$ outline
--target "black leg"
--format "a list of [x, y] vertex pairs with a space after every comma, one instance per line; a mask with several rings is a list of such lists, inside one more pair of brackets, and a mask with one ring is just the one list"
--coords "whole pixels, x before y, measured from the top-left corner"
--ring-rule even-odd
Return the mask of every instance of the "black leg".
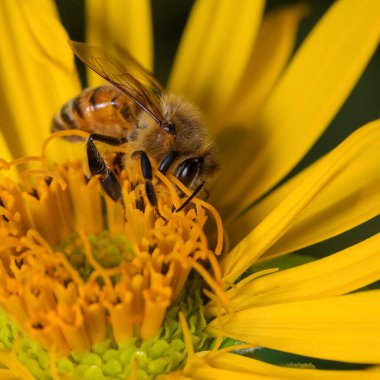
[[121, 186], [116, 176], [113, 171], [109, 169], [105, 161], [99, 152], [94, 143], [94, 141], [99, 141], [105, 143], [109, 145], [117, 146], [122, 145], [128, 141], [124, 138], [117, 138], [110, 136], [106, 136], [98, 134], [91, 134], [87, 141], [87, 152], [88, 164], [90, 172], [92, 176], [99, 175], [99, 181], [104, 191], [115, 201], [122, 201]]
[[141, 151], [135, 152], [140, 155], [142, 174], [145, 181], [145, 189], [148, 200], [152, 207], [153, 207], [160, 218], [167, 222], [167, 219], [163, 217], [159, 211], [158, 207], [157, 198], [152, 182], [152, 167], [149, 158], [146, 153], [147, 152]]
[[171, 151], [164, 157], [159, 166], [159, 171], [164, 174], [166, 173], [171, 165], [174, 161], [178, 155], [179, 154], [175, 151]]
[[124, 137], [120, 138], [99, 134], [93, 133], [89, 135], [88, 140], [95, 141], [103, 142], [104, 143], [113, 146], [119, 146], [124, 144], [128, 142], [127, 138]]

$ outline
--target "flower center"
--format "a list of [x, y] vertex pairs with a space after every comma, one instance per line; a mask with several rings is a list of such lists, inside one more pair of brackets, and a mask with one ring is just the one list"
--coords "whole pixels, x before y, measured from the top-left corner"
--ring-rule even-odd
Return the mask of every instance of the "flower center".
[[[10, 354], [4, 353], [2, 360], [11, 368], [17, 368], [18, 374], [26, 369], [19, 366], [18, 361], [27, 368], [36, 379], [45, 379], [52, 365], [55, 372], [64, 374], [74, 378], [97, 380], [98, 379], [124, 379], [129, 377], [135, 369], [137, 379], [152, 379], [161, 374], [172, 372], [182, 367], [187, 358], [187, 350], [184, 342], [182, 328], [178, 320], [178, 313], [180, 309], [185, 315], [192, 333], [192, 343], [195, 350], [200, 351], [209, 349], [214, 340], [205, 332], [206, 322], [203, 313], [203, 303], [200, 293], [202, 282], [196, 275], [192, 282], [181, 296], [176, 305], [170, 306], [160, 329], [155, 337], [144, 341], [137, 338], [130, 339], [117, 345], [111, 337], [92, 345], [90, 350], [80, 353], [75, 353], [62, 357], [58, 356], [53, 363], [48, 351], [41, 344], [30, 338], [0, 309], [0, 343], [3, 349], [9, 350]], [[17, 347], [17, 352], [13, 351]]]
[[[210, 341], [205, 332], [205, 322], [200, 294], [206, 282], [216, 293], [221, 292], [219, 273], [213, 253], [208, 246], [203, 227], [208, 218], [204, 202], [196, 199], [182, 211], [174, 212], [182, 202], [170, 181], [159, 173], [154, 182], [160, 213], [165, 216], [166, 221], [158, 215], [147, 199], [143, 180], [137, 170], [129, 169], [119, 174], [123, 192], [123, 206], [101, 195], [97, 178], [87, 180], [83, 174], [81, 161], [55, 167], [53, 170], [29, 170], [23, 173], [24, 184], [20, 186], [9, 179], [0, 184], [1, 235], [4, 243], [0, 249], [0, 302], [5, 318], [11, 317], [21, 329], [13, 330], [12, 339], [8, 339], [17, 355], [31, 359], [15, 347], [18, 339], [25, 343], [31, 338], [40, 343], [39, 356], [49, 358], [48, 351], [56, 353], [54, 361], [57, 370], [87, 377], [96, 378], [96, 372], [122, 378], [134, 372], [142, 378], [151, 378], [159, 374], [174, 370], [182, 364], [186, 356], [186, 349], [178, 317], [179, 310], [184, 312], [191, 330], [194, 349], [201, 350], [208, 348]], [[199, 278], [192, 287], [190, 299], [187, 279], [191, 272], [192, 278]], [[8, 331], [12, 323], [7, 318], [3, 327]]]
[[[92, 256], [99, 265], [105, 269], [109, 269], [117, 267], [123, 263], [121, 262], [131, 263], [135, 255], [132, 244], [130, 243], [125, 235], [118, 235], [114, 236], [110, 235], [109, 231], [104, 231], [97, 235], [88, 235], [88, 242], [90, 243]], [[78, 272], [83, 281], [88, 281], [94, 269], [88, 259], [80, 237], [78, 233], [74, 233], [73, 235], [63, 240], [60, 245], [54, 247], [54, 251], [64, 253], [72, 267]]]

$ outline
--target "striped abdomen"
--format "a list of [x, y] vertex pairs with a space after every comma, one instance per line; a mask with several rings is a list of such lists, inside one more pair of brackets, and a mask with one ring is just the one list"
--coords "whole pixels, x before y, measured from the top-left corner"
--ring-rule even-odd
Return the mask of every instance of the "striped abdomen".
[[84, 89], [78, 96], [68, 101], [54, 117], [51, 126], [51, 132], [73, 129], [78, 129], [90, 133], [94, 132], [117, 137], [124, 137], [130, 131], [136, 127], [137, 108], [134, 102], [132, 101], [124, 94], [115, 87], [106, 85], [95, 88]]

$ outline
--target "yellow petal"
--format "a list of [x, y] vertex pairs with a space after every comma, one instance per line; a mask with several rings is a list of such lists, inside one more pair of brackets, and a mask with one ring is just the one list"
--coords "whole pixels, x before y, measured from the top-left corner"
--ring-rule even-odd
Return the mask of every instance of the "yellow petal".
[[214, 368], [205, 364], [202, 366], [196, 367], [190, 371], [188, 378], [196, 380], [224, 380], [228, 379], [235, 380], [280, 380], [285, 379], [280, 377], [269, 377], [265, 375], [259, 375], [252, 373], [247, 373], [243, 370], [237, 371], [231, 370], [227, 368], [224, 369]]
[[0, 379], [3, 380], [15, 380], [19, 379], [19, 376], [10, 369], [6, 368], [0, 368]]
[[[226, 353], [209, 354], [204, 361], [193, 369], [189, 371], [188, 376], [193, 379], [204, 379], [208, 378], [213, 379], [241, 379], [262, 380], [260, 379], [272, 380], [276, 379], [283, 380], [355, 380], [377, 380], [379, 375], [378, 369], [341, 371], [305, 369], [301, 368], [290, 368], [268, 364], [254, 359], [234, 354]], [[225, 377], [221, 376], [224, 372]]]
[[[13, 157], [12, 156], [6, 140], [1, 130], [1, 128], [0, 131], [0, 158], [8, 162], [11, 161]], [[3, 126], [0, 123], [0, 128]]]
[[227, 110], [219, 109], [221, 121], [225, 124], [241, 126], [250, 128], [253, 124], [253, 122], [258, 110], [265, 100], [276, 82], [288, 60], [294, 48], [298, 27], [301, 19], [305, 14], [308, 8], [305, 4], [298, 4], [277, 9], [265, 16], [261, 25], [259, 31], [255, 45], [251, 52], [248, 64], [237, 89]]
[[359, 157], [373, 147], [376, 147], [380, 139], [380, 120], [368, 124], [356, 131], [341, 144], [319, 162], [309, 174], [288, 194], [280, 202], [247, 236], [226, 256], [221, 265], [226, 280], [233, 281], [250, 266], [262, 255], [292, 227], [302, 213], [316, 196], [320, 194], [329, 183], [347, 167]]
[[[151, 12], [149, 0], [86, 0], [86, 39], [89, 44], [102, 47], [115, 54], [120, 52], [120, 48], [127, 51], [145, 67], [151, 71], [153, 68], [153, 52], [152, 29]], [[98, 86], [105, 83], [97, 74], [88, 69], [88, 82], [90, 86]]]
[[256, 278], [240, 286], [239, 283], [229, 291], [230, 307], [235, 311], [260, 306], [287, 302], [336, 296], [348, 293], [380, 280], [380, 233], [369, 239], [323, 259], [282, 271], [277, 272]]
[[191, 100], [201, 106], [211, 119], [213, 114], [217, 114], [229, 101], [240, 80], [249, 59], [250, 53], [253, 46], [263, 10], [264, 0], [253, 1], [247, 0], [241, 0], [234, 2], [227, 0], [198, 1], [194, 5], [176, 56], [169, 83], [169, 90], [175, 93], [183, 94]]
[[[290, 230], [269, 249], [265, 256], [270, 256], [293, 251], [337, 235], [354, 227], [372, 218], [380, 213], [380, 194], [378, 190], [380, 186], [380, 140], [378, 132], [374, 130], [374, 134], [367, 137], [368, 144], [358, 156], [351, 156], [351, 161], [334, 177], [326, 185], [319, 196], [308, 206]], [[293, 178], [233, 222], [228, 230], [231, 236], [231, 243], [237, 242], [251, 230], [272, 211], [276, 208], [285, 197], [296, 188], [301, 186], [307, 177], [314, 176], [324, 164], [325, 158], [323, 158]], [[380, 121], [377, 121], [377, 128], [380, 129]]]
[[53, 2], [49, 0], [42, 0], [37, 3], [31, 0], [5, 0], [0, 2], [0, 44], [2, 52], [0, 76], [1, 86], [0, 94], [1, 126], [5, 138], [13, 156], [18, 157], [22, 155], [39, 153], [42, 141], [49, 133], [51, 119], [57, 109], [69, 98], [79, 91], [79, 86], [74, 65], [73, 56], [67, 42], [68, 37], [59, 22]]
[[[317, 25], [305, 41], [290, 64], [267, 102], [261, 110], [254, 129], [255, 141], [246, 140], [236, 156], [236, 160], [231, 160], [231, 168], [240, 167], [242, 162], [249, 162], [233, 181], [229, 178], [219, 182], [217, 186], [224, 195], [223, 200], [224, 208], [241, 197], [240, 208], [243, 209], [273, 186], [300, 160], [328, 125], [343, 103], [357, 81], [378, 44], [380, 32], [380, 2], [376, 0], [368, 0], [364, 7], [362, 0], [347, 0], [333, 3], [332, 7]], [[226, 168], [227, 173], [233, 171]], [[228, 192], [224, 191], [228, 184]]]
[[[363, 223], [380, 214], [380, 178], [376, 178], [365, 185], [356, 191], [343, 191], [344, 187], [335, 186], [342, 189], [342, 193], [333, 193], [332, 188], [322, 194], [321, 199], [317, 199], [305, 212], [300, 218], [291, 230], [275, 243], [265, 254], [266, 257], [275, 257], [316, 243], [337, 235]], [[353, 176], [353, 181], [347, 182], [347, 186], [357, 187]], [[327, 202], [327, 193], [331, 193], [331, 197]], [[323, 203], [322, 198], [323, 197], [326, 202]]]
[[379, 323], [380, 315], [380, 290], [377, 290], [330, 298], [317, 300], [295, 302], [259, 307], [255, 307], [234, 313], [230, 316], [223, 318], [219, 321], [213, 321], [210, 326], [211, 332], [215, 333], [220, 321], [222, 334], [240, 340], [253, 344], [296, 354], [331, 360], [345, 361], [356, 363], [380, 363], [380, 327]]
[[[256, 42], [250, 56], [249, 61], [238, 86], [231, 100], [229, 105], [218, 110], [219, 115], [212, 127], [219, 150], [218, 154], [223, 168], [233, 170], [229, 172], [223, 169], [223, 179], [228, 177], [232, 184], [236, 176], [236, 169], [227, 164], [236, 157], [236, 151], [242, 142], [246, 140], [253, 133], [252, 126], [258, 110], [267, 98], [283, 70], [293, 50], [299, 23], [307, 8], [305, 3], [279, 8], [265, 16], [259, 30]], [[218, 194], [223, 198], [223, 193], [216, 188], [211, 191], [212, 202], [216, 204], [224, 202], [216, 198]]]
[[[1, 130], [1, 123], [0, 125], [0, 160], [4, 160], [8, 163], [13, 159], [11, 152], [9, 148], [6, 140]], [[0, 179], [3, 179], [5, 175], [15, 181], [19, 180], [18, 172], [14, 171], [9, 171], [4, 169], [11, 169], [11, 167], [5, 165], [0, 161]]]

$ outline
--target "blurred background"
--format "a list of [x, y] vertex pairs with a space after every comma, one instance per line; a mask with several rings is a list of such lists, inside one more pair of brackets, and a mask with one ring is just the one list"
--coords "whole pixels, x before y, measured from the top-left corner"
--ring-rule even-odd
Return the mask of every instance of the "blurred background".
[[[380, 49], [378, 48], [364, 73], [346, 102], [329, 127], [310, 151], [287, 177], [292, 176], [336, 146], [357, 128], [370, 121], [380, 117]], [[152, 0], [152, 7], [154, 30], [154, 58], [155, 75], [162, 83], [166, 83], [179, 41], [194, 0]], [[380, 231], [380, 217], [377, 217], [347, 233], [307, 248], [307, 254], [314, 256], [326, 255], [344, 247], [355, 243]], [[56, 0], [61, 19], [72, 39], [79, 41], [84, 41], [84, 0]], [[333, 0], [310, 0], [302, 2], [310, 5], [310, 10], [301, 23], [297, 39], [296, 49], [301, 43], [323, 14], [334, 2]], [[267, 0], [265, 12], [269, 12], [274, 9], [282, 6], [301, 2], [294, 0]], [[85, 85], [84, 70], [83, 66], [79, 67], [83, 84]]]

